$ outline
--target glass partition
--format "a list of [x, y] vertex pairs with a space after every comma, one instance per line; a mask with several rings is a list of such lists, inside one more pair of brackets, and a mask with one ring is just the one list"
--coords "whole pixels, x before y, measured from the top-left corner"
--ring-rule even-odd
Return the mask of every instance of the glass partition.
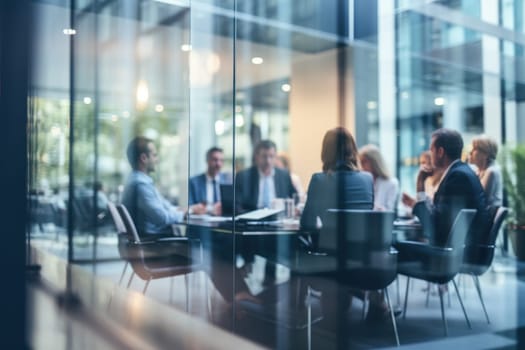
[[[463, 134], [465, 160], [473, 137], [486, 132], [501, 144], [524, 139], [519, 117], [523, 98], [522, 68], [523, 50], [521, 2], [502, 1], [498, 6], [479, 1], [434, 1], [414, 6], [414, 2], [302, 0], [300, 7], [295, 1], [185, 0], [35, 1], [35, 57], [30, 99], [29, 154], [30, 237], [34, 245], [89, 269], [118, 286], [146, 294], [148, 298], [180, 310], [265, 347], [280, 348], [365, 344], [370, 347], [394, 345], [393, 333], [376, 340], [367, 333], [347, 335], [341, 326], [348, 321], [357, 323], [361, 315], [360, 302], [350, 307], [347, 286], [339, 274], [347, 265], [340, 252], [364, 253], [332, 234], [349, 223], [328, 213], [327, 209], [375, 210], [388, 219], [412, 213], [399, 201], [403, 192], [415, 195], [420, 153], [428, 149], [432, 132], [439, 127], [455, 128]], [[110, 211], [111, 203], [126, 205], [141, 241], [149, 244], [187, 242], [182, 255], [188, 273], [177, 274], [157, 256], [140, 255], [140, 274], [134, 260], [118, 248], [140, 247], [129, 226], [120, 227]], [[301, 255], [331, 255], [329, 274], [306, 274]], [[163, 228], [139, 212], [144, 204], [163, 204]], [[377, 178], [382, 177], [396, 189], [387, 201], [379, 202]], [[382, 166], [380, 177], [366, 154], [379, 149]], [[130, 189], [138, 183], [148, 188], [149, 200], [140, 200]], [[351, 286], [357, 299], [363, 299], [365, 287], [359, 281]], [[140, 135], [145, 143], [130, 154], [130, 144]], [[325, 317], [308, 339], [308, 322], [316, 323]], [[143, 269], [166, 268], [144, 279]], [[371, 293], [375, 299], [386, 305], [386, 293]], [[372, 231], [379, 219], [357, 226]], [[184, 274], [187, 289], [173, 287]], [[390, 250], [369, 259], [391, 259]], [[129, 262], [140, 279], [126, 270]], [[502, 29], [520, 34], [514, 40]], [[347, 305], [353, 314], [340, 313]], [[393, 237], [389, 231], [386, 248]], [[415, 342], [427, 341], [422, 335]]]

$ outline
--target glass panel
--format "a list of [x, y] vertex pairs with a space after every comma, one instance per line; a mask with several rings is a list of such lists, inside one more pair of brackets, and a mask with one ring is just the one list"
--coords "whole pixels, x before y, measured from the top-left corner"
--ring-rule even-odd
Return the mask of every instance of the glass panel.
[[[32, 241], [40, 243], [65, 259], [68, 253], [67, 238], [67, 221], [68, 217], [67, 206], [70, 162], [69, 164], [69, 139], [70, 135], [69, 120], [70, 111], [69, 94], [69, 36], [64, 34], [64, 29], [69, 28], [69, 18], [68, 1], [62, 6], [36, 2], [32, 4], [33, 11], [36, 15], [33, 29], [35, 37], [33, 48], [33, 57], [39, 57], [32, 62], [32, 73], [30, 90], [28, 144], [29, 142], [29, 192], [30, 230]], [[48, 49], [54, 47], [53, 51]]]

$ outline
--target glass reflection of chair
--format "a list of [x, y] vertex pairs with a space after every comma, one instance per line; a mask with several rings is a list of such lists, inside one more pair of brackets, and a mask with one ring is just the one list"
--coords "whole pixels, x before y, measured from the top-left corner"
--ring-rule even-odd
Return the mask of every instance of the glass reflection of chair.
[[[108, 209], [111, 216], [114, 224], [117, 231], [118, 245], [119, 255], [125, 262], [118, 284], [120, 286], [125, 275], [129, 262], [130, 257], [126, 255], [127, 250], [123, 247], [128, 241], [127, 233], [125, 225], [116, 207], [113, 202], [108, 202]], [[133, 270], [131, 274], [134, 274]]]
[[[126, 229], [126, 241], [119, 241], [119, 251], [124, 259], [128, 261], [133, 269], [133, 273], [130, 277], [127, 286], [128, 290], [131, 285], [134, 275], [137, 275], [146, 282], [144, 287], [142, 293], [145, 294], [151, 280], [169, 277], [174, 277], [184, 275], [185, 279], [186, 299], [186, 310], [189, 310], [189, 301], [188, 274], [202, 269], [200, 262], [194, 262], [191, 257], [191, 241], [185, 237], [176, 237], [166, 238], [164, 237], [154, 241], [142, 241], [138, 233], [130, 215], [124, 205], [120, 204], [117, 208]], [[170, 289], [170, 299], [172, 292]]]
[[[391, 247], [392, 241], [393, 224], [395, 216], [393, 212], [385, 211], [328, 209], [322, 221], [323, 225], [319, 238], [318, 251], [305, 253], [298, 261], [296, 272], [304, 276], [327, 278], [334, 278], [338, 284], [349, 289], [356, 289], [365, 291], [365, 299], [363, 303], [363, 315], [366, 310], [369, 291], [384, 291], [397, 344], [399, 347], [399, 339], [396, 322], [387, 287], [395, 280], [397, 273], [397, 251]], [[311, 308], [309, 302], [307, 313], [308, 321], [308, 343], [310, 349], [311, 341]], [[312, 289], [308, 287], [307, 300], [310, 299]]]
[[508, 213], [508, 208], [504, 207], [494, 207], [491, 209], [494, 214], [492, 224], [488, 235], [475, 242], [469, 242], [465, 247], [463, 262], [460, 273], [471, 275], [487, 321], [490, 325], [490, 321], [482, 295], [480, 283], [478, 277], [485, 273], [491, 267], [494, 256], [496, 240], [504, 220]]
[[[452, 281], [466, 320], [468, 327], [471, 328], [470, 322], [467, 315], [454, 278], [459, 272], [463, 261], [465, 241], [466, 236], [476, 212], [474, 209], [462, 209], [458, 214], [450, 231], [447, 243], [444, 247], [435, 246], [419, 242], [408, 241], [398, 242], [396, 246], [399, 251], [401, 261], [398, 262], [398, 273], [406, 276], [407, 280], [403, 313], [403, 317], [406, 318], [406, 313], [410, 278], [416, 278], [442, 286], [447, 284]], [[448, 329], [443, 301], [444, 287], [439, 287], [438, 292], [440, 299], [441, 313], [445, 336], [448, 336]]]

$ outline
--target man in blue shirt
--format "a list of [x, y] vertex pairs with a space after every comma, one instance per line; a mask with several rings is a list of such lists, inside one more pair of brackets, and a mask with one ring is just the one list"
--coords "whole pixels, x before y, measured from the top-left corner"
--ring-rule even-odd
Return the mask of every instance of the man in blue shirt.
[[[159, 193], [154, 184], [150, 174], [155, 171], [155, 167], [158, 160], [156, 147], [152, 140], [144, 137], [138, 136], [133, 139], [129, 144], [127, 148], [127, 158], [133, 170], [129, 177], [124, 189], [122, 200], [122, 204], [124, 204], [132, 217], [140, 235], [160, 234], [173, 232], [171, 225], [178, 222], [182, 221], [185, 213], [174, 206]], [[191, 208], [194, 213], [204, 212], [206, 208], [202, 205], [196, 205]]]

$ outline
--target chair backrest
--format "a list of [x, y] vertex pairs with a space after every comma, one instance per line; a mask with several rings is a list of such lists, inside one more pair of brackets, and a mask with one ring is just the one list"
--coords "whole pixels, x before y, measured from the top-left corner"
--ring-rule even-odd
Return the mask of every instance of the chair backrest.
[[447, 242], [446, 246], [455, 249], [453, 250], [459, 249], [462, 253], [465, 243], [466, 237], [477, 211], [476, 209], [463, 209], [459, 211], [456, 217], [449, 233]]
[[325, 213], [319, 239], [319, 248], [327, 253], [335, 256], [337, 260], [337, 270], [340, 274], [339, 282], [352, 287], [369, 290], [376, 289], [382, 289], [394, 279], [397, 272], [397, 253], [391, 250], [393, 232], [394, 212], [388, 211], [329, 209]]
[[319, 249], [327, 251], [334, 251], [344, 242], [351, 245], [364, 243], [372, 249], [385, 249], [391, 246], [392, 240], [393, 224], [395, 216], [394, 212], [390, 211], [356, 210], [358, 209], [328, 209], [325, 213], [322, 220], [323, 224], [319, 238]]
[[380, 252], [388, 252], [392, 243], [392, 235], [393, 229], [394, 213], [390, 211], [382, 211], [347, 209], [328, 209], [325, 213], [322, 220], [323, 226], [320, 233], [319, 242], [319, 249], [327, 253], [334, 255], [338, 257], [338, 266], [343, 267], [354, 262], [363, 265], [367, 265], [372, 264], [373, 256]]
[[127, 235], [128, 236], [128, 240], [132, 242], [137, 242], [137, 243], [141, 241], [137, 231], [134, 223], [127, 209], [123, 204], [119, 204], [117, 207], [118, 211], [120, 214], [125, 226]]
[[126, 234], [126, 228], [124, 223], [114, 203], [108, 201], [107, 206], [108, 204], [108, 209], [109, 211], [116, 228], [118, 234]]
[[470, 273], [474, 273], [480, 275], [485, 272], [488, 267], [492, 264], [495, 248], [495, 244], [498, 234], [505, 219], [508, 214], [508, 208], [504, 207], [497, 207], [490, 210], [493, 215], [492, 224], [487, 235], [478, 241], [474, 240], [474, 243], [471, 243], [465, 247], [465, 254], [463, 262], [471, 266], [464, 266], [464, 270]]
[[501, 206], [499, 207], [498, 207], [493, 219], [491, 228], [489, 234], [487, 244], [490, 245], [494, 245], [497, 238], [499, 232], [504, 221], [508, 214], [508, 208]]

